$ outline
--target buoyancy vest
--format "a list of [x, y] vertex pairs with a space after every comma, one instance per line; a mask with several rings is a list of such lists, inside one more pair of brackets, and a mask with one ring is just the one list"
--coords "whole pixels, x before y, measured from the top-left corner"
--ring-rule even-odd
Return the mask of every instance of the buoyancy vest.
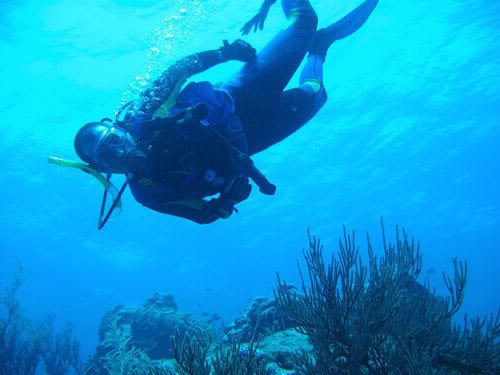
[[[176, 151], [181, 153], [186, 151], [186, 155], [176, 155], [185, 161], [185, 169], [174, 178], [169, 179], [147, 178], [135, 178], [131, 180], [130, 187], [135, 199], [144, 205], [153, 208], [162, 203], [182, 199], [188, 197], [201, 198], [213, 195], [221, 192], [226, 182], [232, 177], [228, 175], [228, 168], [221, 165], [228, 162], [221, 153], [220, 148], [214, 146], [209, 139], [204, 139], [205, 135], [213, 131], [223, 138], [230, 144], [243, 152], [247, 152], [246, 139], [241, 122], [234, 112], [234, 104], [231, 97], [224, 91], [215, 89], [209, 82], [189, 83], [177, 97], [175, 105], [169, 110], [169, 115], [174, 115], [198, 104], [203, 103], [208, 107], [208, 116], [201, 121], [201, 126], [210, 127], [210, 132], [191, 132], [182, 126], [175, 126], [175, 139], [180, 143], [184, 142], [193, 152], [188, 151], [178, 145], [183, 151]], [[132, 128], [132, 132], [139, 142], [150, 137], [147, 126], [136, 120]], [[155, 169], [162, 168], [166, 170], [172, 167], [167, 160], [154, 160]]]

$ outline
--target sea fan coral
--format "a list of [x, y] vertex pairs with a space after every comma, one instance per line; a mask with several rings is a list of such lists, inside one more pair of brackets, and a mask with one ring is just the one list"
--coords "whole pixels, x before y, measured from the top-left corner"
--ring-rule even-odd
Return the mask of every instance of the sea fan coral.
[[326, 374], [438, 374], [471, 373], [498, 374], [500, 353], [499, 338], [500, 332], [499, 319], [474, 320], [466, 327], [452, 326], [451, 318], [459, 309], [463, 301], [467, 274], [467, 264], [453, 259], [454, 273], [453, 278], [443, 275], [449, 293], [447, 297], [440, 296], [417, 281], [421, 270], [422, 258], [419, 244], [404, 231], [396, 230], [396, 243], [388, 243], [385, 238], [385, 231], [382, 224], [384, 254], [379, 260], [375, 254], [369, 237], [367, 238], [369, 258], [368, 266], [362, 262], [354, 233], [348, 234], [344, 227], [344, 236], [339, 242], [339, 253], [333, 254], [330, 262], [325, 263], [323, 245], [319, 239], [309, 235], [309, 250], [303, 251], [309, 278], [304, 277], [299, 267], [302, 283], [301, 294], [292, 289], [278, 277], [278, 286], [274, 293], [279, 307], [286, 317], [295, 323], [298, 331], [308, 335], [315, 351], [312, 357], [307, 352], [298, 352], [295, 357], [296, 367], [301, 374], [319, 375]]

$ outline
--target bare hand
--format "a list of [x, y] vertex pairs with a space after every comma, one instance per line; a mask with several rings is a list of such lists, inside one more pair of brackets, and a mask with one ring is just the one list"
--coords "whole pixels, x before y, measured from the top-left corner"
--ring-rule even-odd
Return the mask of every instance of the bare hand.
[[265, 20], [267, 17], [269, 10], [271, 6], [276, 0], [265, 0], [261, 7], [259, 13], [255, 16], [242, 27], [240, 31], [245, 35], [249, 34], [253, 27], [255, 33], [258, 29], [263, 30]]

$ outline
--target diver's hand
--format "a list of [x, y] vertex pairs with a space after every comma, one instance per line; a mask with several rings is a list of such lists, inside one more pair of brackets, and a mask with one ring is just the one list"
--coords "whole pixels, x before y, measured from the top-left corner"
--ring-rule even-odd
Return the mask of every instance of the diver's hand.
[[206, 206], [206, 214], [209, 218], [215, 216], [215, 217], [224, 219], [229, 218], [236, 209], [233, 205], [229, 203], [224, 201], [220, 198], [214, 198], [210, 200]]
[[254, 59], [256, 55], [256, 50], [248, 43], [240, 39], [238, 39], [231, 43], [226, 40], [223, 41], [224, 45], [220, 49], [224, 56], [228, 60], [236, 60], [244, 62], [248, 62]]
[[244, 175], [253, 180], [253, 181], [259, 188], [260, 192], [266, 195], [274, 195], [276, 191], [277, 187], [273, 184], [258, 170], [253, 161], [247, 154], [237, 151], [232, 155], [232, 159], [233, 165], [235, 165], [237, 169], [242, 171]]
[[220, 197], [210, 200], [208, 207], [211, 213], [221, 218], [225, 219], [231, 216], [234, 211], [238, 212], [234, 206], [244, 200], [247, 199], [250, 194], [252, 188], [248, 180], [249, 179], [242, 175], [234, 179], [232, 183], [226, 191], [220, 194]]
[[230, 186], [221, 194], [219, 199], [230, 204], [234, 206], [234, 205], [243, 201], [247, 199], [251, 192], [252, 186], [250, 185], [248, 177], [244, 175], [240, 175], [234, 179]]
[[253, 27], [255, 33], [258, 29], [263, 30], [265, 19], [266, 19], [271, 6], [277, 1], [275, 0], [265, 0], [261, 7], [259, 13], [255, 16], [243, 26], [240, 30], [243, 35], [248, 35]]

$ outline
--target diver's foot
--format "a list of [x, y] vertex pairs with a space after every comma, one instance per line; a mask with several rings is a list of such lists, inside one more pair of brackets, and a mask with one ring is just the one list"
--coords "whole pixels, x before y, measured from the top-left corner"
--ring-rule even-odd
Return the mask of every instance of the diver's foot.
[[309, 55], [317, 55], [321, 57], [325, 61], [327, 53], [329, 48], [333, 42], [331, 39], [331, 34], [328, 30], [323, 28], [316, 31], [315, 36], [314, 34], [313, 40], [309, 49]]

